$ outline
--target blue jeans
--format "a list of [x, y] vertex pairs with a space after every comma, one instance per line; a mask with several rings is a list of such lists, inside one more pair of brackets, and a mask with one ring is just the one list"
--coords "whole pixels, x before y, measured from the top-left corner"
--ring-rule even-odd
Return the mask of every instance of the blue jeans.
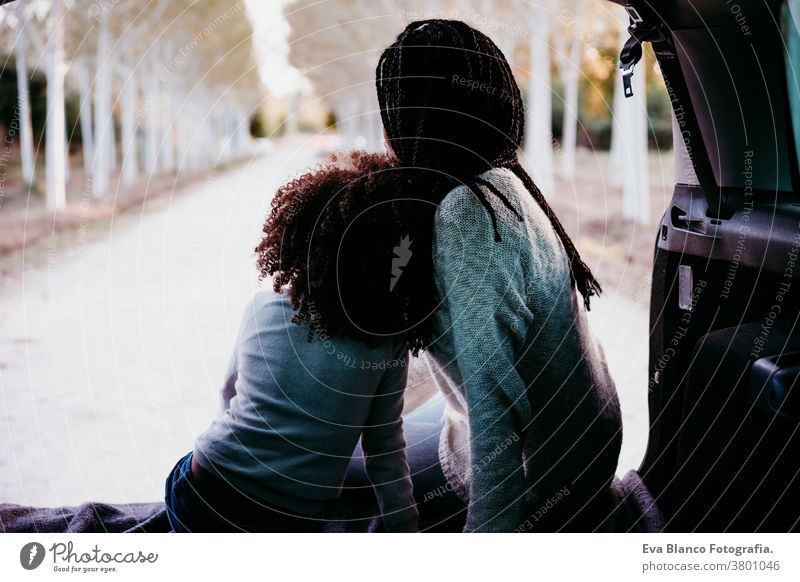
[[324, 524], [323, 516], [301, 516], [270, 504], [252, 499], [225, 481], [209, 475], [200, 488], [193, 478], [191, 471], [192, 451], [178, 461], [166, 479], [165, 490], [165, 499], [167, 515], [173, 531], [181, 533], [202, 532], [321, 532]]

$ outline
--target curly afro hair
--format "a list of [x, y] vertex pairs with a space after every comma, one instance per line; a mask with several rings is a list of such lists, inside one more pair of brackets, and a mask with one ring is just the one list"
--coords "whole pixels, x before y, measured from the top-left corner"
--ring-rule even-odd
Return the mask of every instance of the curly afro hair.
[[270, 213], [263, 227], [264, 237], [255, 249], [261, 280], [272, 275], [275, 292], [288, 292], [294, 311], [294, 323], [309, 323], [309, 337], [344, 335], [373, 345], [387, 336], [402, 336], [414, 355], [427, 346], [431, 314], [436, 309], [431, 252], [433, 220], [437, 203], [422, 198], [415, 192], [408, 175], [391, 155], [361, 152], [333, 155], [326, 164], [291, 181], [280, 188], [272, 200]]

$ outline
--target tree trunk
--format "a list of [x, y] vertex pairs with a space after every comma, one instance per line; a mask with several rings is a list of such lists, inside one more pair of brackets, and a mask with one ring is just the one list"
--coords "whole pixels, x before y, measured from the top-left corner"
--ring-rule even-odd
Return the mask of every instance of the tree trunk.
[[[622, 116], [626, 103], [621, 75], [618, 67], [615, 72], [615, 80], [612, 107], [612, 128], [610, 150], [609, 184], [620, 187], [624, 184], [624, 167], [625, 159], [623, 141], [624, 143], [624, 133]], [[620, 49], [627, 40], [629, 34], [627, 29], [629, 24], [629, 18], [626, 11], [618, 14], [619, 45]]]
[[18, 90], [18, 117], [20, 141], [20, 151], [23, 181], [27, 189], [34, 185], [34, 156], [28, 78], [27, 64], [25, 58], [27, 43], [26, 19], [24, 13], [24, 3], [18, 1], [16, 14], [19, 20], [19, 31], [16, 41], [15, 54]]
[[87, 66], [81, 64], [77, 70], [79, 86], [80, 100], [80, 106], [79, 113], [81, 130], [84, 172], [87, 177], [91, 175], [94, 156], [92, 118], [92, 100], [89, 73]]
[[375, 152], [379, 151], [379, 143], [377, 125], [380, 124], [380, 120], [377, 116], [377, 100], [369, 93], [365, 93], [363, 100], [363, 109], [362, 114], [364, 122], [365, 149], [370, 152]]
[[66, 204], [65, 166], [66, 162], [65, 139], [64, 68], [64, 41], [62, 19], [64, 9], [63, 0], [52, 0], [49, 18], [51, 31], [47, 47], [47, 109], [46, 132], [46, 207], [51, 210], [58, 210], [64, 208]]
[[562, 124], [562, 141], [561, 145], [562, 149], [561, 166], [562, 176], [566, 179], [572, 179], [574, 175], [574, 171], [577, 143], [578, 107], [578, 80], [577, 75], [568, 74], [565, 79], [565, 100]]
[[146, 130], [145, 145], [145, 160], [146, 172], [150, 177], [159, 172], [159, 156], [160, 114], [158, 94], [157, 51], [151, 51], [149, 66], [143, 68], [148, 80], [143, 86], [148, 86], [150, 91], [141, 113], [146, 117], [144, 122]]
[[562, 121], [562, 133], [561, 146], [562, 150], [561, 161], [561, 172], [563, 177], [568, 180], [573, 178], [577, 143], [577, 129], [579, 117], [579, 78], [582, 62], [583, 40], [575, 37], [571, 42], [569, 58], [562, 68], [561, 74], [565, 87], [565, 100]]
[[197, 117], [200, 121], [201, 125], [197, 130], [197, 140], [193, 140], [192, 146], [193, 156], [198, 166], [205, 164], [215, 164], [216, 144], [214, 139], [213, 120], [213, 108], [210, 106], [213, 101], [210, 96], [203, 95], [204, 92], [198, 96], [198, 113]]
[[344, 107], [344, 118], [346, 147], [349, 148], [354, 148], [356, 145], [358, 134], [358, 126], [356, 118], [356, 107], [351, 103], [350, 103]]
[[[162, 97], [159, 101], [160, 108], [157, 115], [161, 118], [161, 128], [162, 132], [160, 145], [161, 161], [162, 168], [167, 171], [171, 171], [175, 168], [174, 144], [174, 124], [175, 116], [173, 115], [174, 107], [174, 83], [170, 77], [164, 77]], [[171, 54], [170, 50], [167, 55]]]
[[[176, 134], [177, 168], [192, 168], [192, 139], [193, 129], [188, 120], [194, 116], [194, 108], [188, 101], [184, 101], [177, 112], [175, 122]], [[195, 117], [196, 120], [200, 118]]]
[[295, 90], [291, 92], [287, 98], [287, 114], [284, 133], [287, 135], [292, 135], [298, 132], [299, 92]]
[[373, 110], [369, 113], [371, 121], [372, 150], [376, 152], [385, 152], [385, 144], [382, 121], [378, 107], [377, 99], [373, 101]]
[[131, 71], [126, 76], [123, 85], [121, 104], [121, 130], [123, 159], [122, 164], [122, 180], [125, 185], [133, 184], [136, 180], [138, 171], [136, 128], [136, 110], [137, 76], [135, 71]]
[[[109, 172], [112, 173], [117, 170], [117, 151], [116, 128], [113, 111], [114, 107], [113, 104], [114, 100], [112, 91], [109, 94], [110, 105], [109, 109], [110, 113], [108, 129], [109, 127], [109, 153], [108, 158], [109, 168]], [[113, 65], [112, 68], [112, 80], [111, 87], [113, 87]]]
[[[611, 174], [612, 180], [618, 175], [623, 191], [623, 216], [645, 226], [650, 222], [649, 178], [648, 161], [646, 90], [646, 69], [644, 59], [636, 67], [632, 78], [633, 97], [625, 98], [623, 93], [621, 72], [617, 71], [614, 99], [614, 119], [611, 164]], [[620, 21], [620, 48], [627, 39], [628, 15], [623, 11]]]
[[247, 139], [246, 133], [249, 129], [249, 125], [247, 122], [247, 116], [246, 109], [240, 105], [233, 108], [233, 120], [234, 124], [233, 128], [234, 146], [234, 155], [237, 159], [245, 154]]
[[532, 32], [529, 45], [531, 65], [530, 77], [528, 88], [525, 128], [525, 150], [531, 164], [534, 181], [545, 196], [552, 195], [554, 188], [552, 135], [552, 105], [549, 36], [549, 20], [537, 9], [531, 13], [531, 24]]
[[112, 139], [111, 126], [113, 122], [113, 115], [111, 110], [112, 68], [110, 60], [111, 36], [108, 26], [108, 17], [104, 12], [100, 18], [96, 59], [95, 82], [95, 100], [94, 109], [95, 119], [94, 132], [95, 142], [94, 159], [92, 175], [93, 195], [98, 198], [105, 195], [109, 184], [109, 175], [114, 145]]
[[64, 166], [65, 170], [64, 176], [65, 184], [69, 184], [68, 183], [71, 177], [70, 159], [69, 140], [68, 129], [66, 126], [66, 117], [65, 115], [64, 129], [65, 129], [63, 138], [64, 140], [64, 150], [65, 154], [64, 159]]
[[624, 140], [623, 144], [623, 216], [640, 224], [647, 225], [650, 221], [650, 206], [648, 176], [648, 157], [645, 66], [638, 66], [633, 78], [634, 96], [625, 100], [624, 110], [621, 114]]
[[336, 108], [337, 130], [342, 138], [342, 149], [354, 148], [357, 134], [357, 130], [354, 116], [355, 112], [355, 108], [351, 101], [348, 100]]
[[367, 100], [365, 96], [361, 95], [357, 95], [354, 100], [354, 108], [353, 117], [355, 132], [355, 145], [357, 149], [368, 150], [368, 143], [369, 129], [367, 125], [368, 121], [366, 113], [367, 108], [366, 104]]

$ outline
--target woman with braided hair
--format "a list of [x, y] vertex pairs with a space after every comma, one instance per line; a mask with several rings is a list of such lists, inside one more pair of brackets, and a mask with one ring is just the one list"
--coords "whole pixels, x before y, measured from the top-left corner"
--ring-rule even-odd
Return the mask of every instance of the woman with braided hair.
[[[389, 531], [446, 530], [463, 527], [468, 531], [595, 529], [609, 508], [604, 504], [619, 454], [621, 431], [619, 404], [601, 352], [588, 330], [584, 310], [600, 287], [544, 198], [517, 160], [525, 114], [517, 85], [503, 55], [486, 36], [459, 21], [431, 20], [410, 24], [378, 60], [376, 83], [389, 154], [344, 154], [284, 185], [274, 196], [255, 259], [262, 279], [271, 277], [272, 289], [258, 292], [246, 310], [223, 388], [221, 413], [168, 475], [165, 496], [170, 523], [176, 531], [333, 531], [382, 528]], [[422, 352], [445, 397], [443, 424], [429, 421], [436, 408], [415, 413], [405, 427], [401, 416], [409, 355]]]
[[431, 238], [435, 306], [426, 358], [446, 401], [438, 453], [448, 484], [468, 505], [465, 531], [595, 530], [610, 513], [612, 483], [621, 445], [621, 416], [617, 395], [600, 347], [589, 330], [584, 312], [601, 288], [547, 202], [518, 160], [525, 118], [520, 92], [506, 58], [488, 37], [459, 20], [428, 20], [411, 23], [381, 55], [376, 71], [376, 86], [388, 146], [418, 195], [435, 204]]

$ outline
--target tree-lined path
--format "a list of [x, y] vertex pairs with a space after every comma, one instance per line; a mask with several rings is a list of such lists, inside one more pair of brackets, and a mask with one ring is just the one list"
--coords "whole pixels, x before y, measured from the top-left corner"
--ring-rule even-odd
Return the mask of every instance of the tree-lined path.
[[[271, 195], [283, 180], [317, 161], [310, 153], [304, 137], [282, 142], [275, 151], [146, 206], [117, 217], [109, 227], [61, 237], [53, 244], [43, 243], [13, 257], [19, 268], [0, 281], [0, 466], [0, 501], [46, 505], [76, 504], [88, 499], [117, 502], [154, 500], [162, 495], [164, 475], [216, 413], [218, 390], [244, 305], [258, 283], [252, 254]], [[623, 400], [627, 434], [622, 465], [629, 468], [641, 458], [646, 432], [646, 348], [647, 318], [642, 298], [634, 302], [610, 290], [607, 296], [593, 303], [592, 322], [603, 342]]]
[[252, 255], [271, 196], [281, 181], [315, 162], [300, 139], [279, 150], [204, 181], [121, 216], [99, 232], [59, 237], [54, 246], [44, 242], [13, 257], [20, 269], [0, 281], [0, 458], [0, 501], [62, 505], [91, 498], [115, 501], [157, 499], [164, 475], [216, 413], [217, 392], [245, 303], [258, 284]]

